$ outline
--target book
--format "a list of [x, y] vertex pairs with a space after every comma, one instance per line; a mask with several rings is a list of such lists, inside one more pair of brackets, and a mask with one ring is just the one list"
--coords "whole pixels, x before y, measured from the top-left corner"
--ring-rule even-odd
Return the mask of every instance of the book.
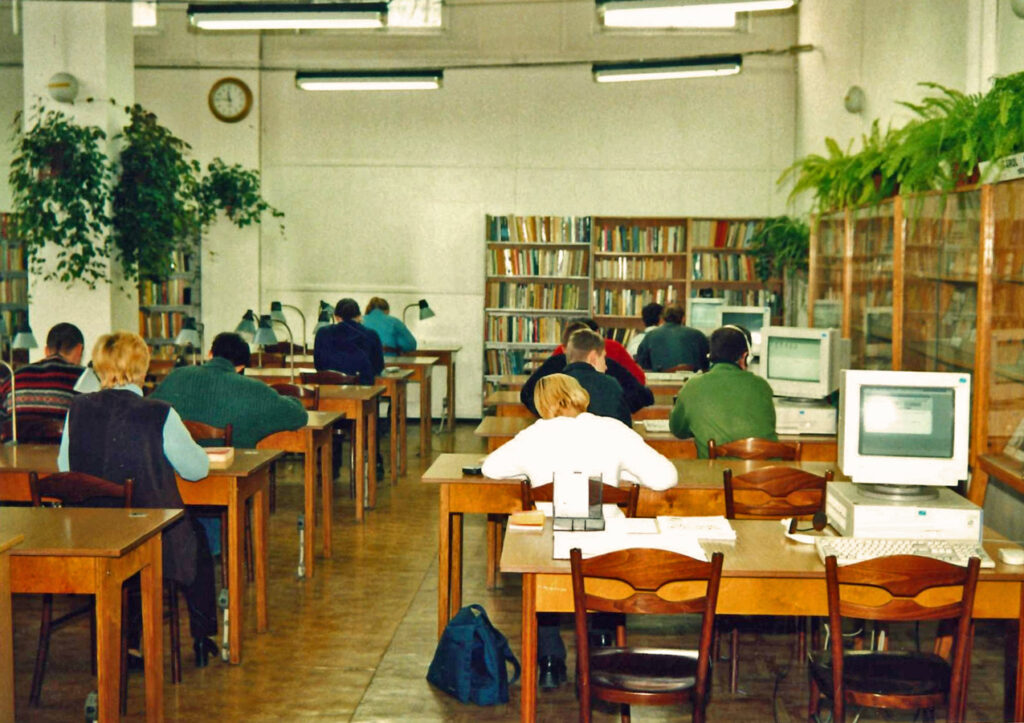
[[210, 462], [210, 469], [225, 469], [231, 466], [234, 460], [235, 452], [234, 447], [207, 447], [203, 449], [206, 452]]

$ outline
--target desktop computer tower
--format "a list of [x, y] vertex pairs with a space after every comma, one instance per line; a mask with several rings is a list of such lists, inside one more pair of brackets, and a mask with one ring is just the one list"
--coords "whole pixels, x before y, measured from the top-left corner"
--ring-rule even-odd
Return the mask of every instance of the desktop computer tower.
[[938, 487], [938, 496], [926, 500], [891, 501], [865, 494], [860, 485], [847, 482], [832, 482], [827, 485], [826, 512], [829, 524], [843, 536], [856, 537], [964, 540], [980, 542], [983, 528], [983, 513], [981, 508], [965, 499], [949, 488]]

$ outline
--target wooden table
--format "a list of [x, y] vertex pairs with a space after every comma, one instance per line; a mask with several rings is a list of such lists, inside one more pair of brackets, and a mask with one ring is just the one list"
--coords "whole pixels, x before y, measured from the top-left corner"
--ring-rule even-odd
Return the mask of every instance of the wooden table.
[[[435, 357], [439, 359], [439, 363], [446, 367], [446, 378], [447, 422], [449, 431], [454, 431], [456, 418], [456, 377], [455, 354], [463, 348], [457, 344], [436, 344], [430, 343], [404, 356], [420, 356]], [[389, 361], [386, 357], [385, 362]]]
[[[826, 616], [827, 608], [824, 569], [813, 546], [787, 540], [777, 521], [732, 521], [738, 535], [735, 543], [706, 543], [702, 545], [707, 553], [723, 551], [724, 561], [717, 611], [720, 615], [779, 615]], [[537, 671], [537, 612], [567, 612], [573, 609], [569, 561], [551, 559], [552, 543], [551, 525], [549, 520], [542, 533], [509, 530], [505, 539], [501, 571], [523, 574], [521, 721], [534, 721], [536, 717]], [[976, 594], [974, 613], [977, 618], [1019, 620], [1023, 612], [1024, 569], [998, 563], [995, 569], [981, 571]], [[1006, 667], [1016, 669], [1017, 686], [1008, 685], [1006, 695], [1012, 697], [1013, 709], [1012, 720], [1024, 720], [1024, 688], [1020, 685], [1024, 661], [1024, 643], [1017, 625], [1016, 648]], [[1017, 545], [1001, 539], [984, 542], [988, 552], [997, 562], [999, 547]]]
[[386, 371], [374, 379], [376, 384], [385, 387], [382, 396], [390, 399], [390, 476], [392, 484], [397, 484], [399, 472], [403, 475], [407, 472], [407, 412], [406, 405], [408, 381], [414, 372], [408, 369], [400, 369], [396, 371]]
[[304, 551], [306, 574], [311, 577], [314, 573], [315, 507], [318, 451], [320, 462], [321, 498], [321, 518], [323, 530], [323, 557], [331, 557], [331, 514], [333, 507], [332, 429], [335, 422], [345, 415], [335, 411], [309, 411], [306, 426], [296, 430], [285, 430], [266, 436], [257, 443], [257, 448], [304, 454], [304, 522], [305, 526]]
[[[504, 390], [492, 391], [484, 398], [484, 407], [494, 407], [496, 417], [520, 417], [532, 419], [536, 419], [535, 415], [521, 402], [519, 391]], [[632, 414], [633, 420], [654, 419], [667, 419], [674, 403], [674, 395], [659, 394], [655, 396], [654, 404], [643, 408]]]
[[395, 366], [414, 371], [410, 381], [420, 384], [420, 453], [421, 459], [427, 460], [431, 452], [432, 399], [431, 384], [431, 368], [440, 361], [438, 357], [415, 356], [388, 357], [386, 363], [391, 366]]
[[53, 593], [94, 595], [96, 604], [96, 646], [100, 721], [119, 721], [120, 678], [121, 590], [124, 582], [138, 572], [141, 578], [143, 639], [145, 654], [146, 713], [148, 721], [163, 721], [163, 677], [162, 592], [163, 586], [161, 530], [182, 515], [182, 510], [143, 509], [23, 508], [0, 508], [0, 526], [6, 533], [24, 535], [23, 543], [10, 551], [11, 590], [15, 593]]
[[242, 651], [243, 605], [245, 584], [243, 543], [246, 502], [252, 498], [253, 518], [252, 523], [253, 557], [257, 604], [257, 632], [263, 632], [268, 628], [267, 575], [269, 503], [269, 477], [271, 464], [282, 455], [282, 451], [265, 449], [256, 450], [236, 449], [233, 463], [225, 469], [211, 469], [205, 478], [196, 482], [190, 482], [177, 477], [179, 491], [185, 504], [222, 507], [226, 507], [228, 544], [229, 634], [229, 661], [234, 664], [241, 663]]
[[[379, 398], [385, 389], [383, 386], [345, 385], [320, 385], [319, 410], [326, 411], [339, 411], [352, 421], [355, 430], [353, 444], [355, 455], [356, 520], [361, 522], [364, 518], [364, 506], [373, 507], [376, 503], [376, 453], [377, 445], [376, 436]], [[367, 462], [366, 450], [369, 450], [369, 462]]]
[[0, 536], [0, 721], [14, 721], [13, 642], [11, 604], [10, 549], [24, 540], [24, 535], [5, 531]]
[[[442, 632], [449, 619], [461, 606], [462, 570], [462, 526], [464, 514], [485, 514], [489, 515], [488, 536], [488, 557], [498, 561], [501, 545], [501, 526], [492, 518], [521, 510], [520, 480], [516, 479], [496, 479], [463, 475], [462, 468], [480, 463], [480, 454], [441, 454], [420, 479], [422, 483], [439, 485], [438, 636]], [[680, 482], [671, 489], [659, 492], [642, 487], [638, 503], [638, 516], [673, 515], [725, 515], [725, 508], [722, 475], [726, 468], [737, 474], [778, 463], [771, 461], [754, 461], [730, 459], [704, 460], [674, 460]], [[799, 462], [798, 466], [821, 476], [829, 468], [837, 472], [836, 477], [841, 478], [833, 464], [818, 462]], [[488, 564], [489, 584], [492, 566]]]

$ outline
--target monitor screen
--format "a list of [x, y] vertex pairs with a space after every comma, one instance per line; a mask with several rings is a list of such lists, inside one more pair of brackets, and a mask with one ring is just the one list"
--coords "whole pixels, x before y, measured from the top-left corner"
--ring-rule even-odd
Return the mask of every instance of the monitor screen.
[[746, 328], [751, 333], [752, 354], [756, 356], [760, 354], [762, 341], [762, 330], [770, 325], [770, 308], [753, 306], [747, 307], [734, 307], [726, 306], [721, 309], [721, 326], [734, 325]]
[[954, 424], [954, 391], [949, 388], [911, 388], [887, 386], [862, 386], [860, 390], [860, 419], [859, 454], [867, 456], [885, 456], [898, 455], [906, 457], [939, 458], [951, 458], [953, 454]]
[[776, 336], [768, 336], [766, 358], [763, 362], [767, 378], [772, 379], [800, 382], [819, 382], [821, 378], [821, 366], [820, 359], [822, 344], [822, 338], [791, 338]]
[[721, 326], [721, 309], [724, 303], [724, 299], [718, 298], [712, 298], [694, 297], [689, 300], [687, 309], [688, 315], [688, 325], [701, 330], [713, 330]]

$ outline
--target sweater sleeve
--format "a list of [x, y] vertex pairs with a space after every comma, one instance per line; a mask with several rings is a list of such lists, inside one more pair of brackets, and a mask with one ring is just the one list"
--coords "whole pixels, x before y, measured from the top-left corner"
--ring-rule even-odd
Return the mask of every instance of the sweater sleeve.
[[631, 413], [654, 403], [654, 396], [650, 389], [640, 384], [632, 374], [622, 366], [613, 360], [607, 359], [607, 373], [618, 381], [622, 389], [626, 403]]
[[482, 464], [482, 473], [486, 478], [499, 479], [527, 475], [527, 470], [523, 462], [529, 453], [529, 444], [528, 437], [523, 435], [528, 429], [520, 431], [516, 436], [488, 455]]
[[612, 359], [625, 368], [634, 377], [640, 385], [646, 385], [646, 377], [644, 371], [636, 362], [625, 347], [617, 341], [610, 339], [606, 341], [606, 350], [608, 358]]
[[646, 443], [640, 435], [629, 427], [616, 434], [622, 438], [615, 441], [619, 446], [622, 461], [621, 468], [635, 477], [641, 485], [654, 490], [663, 490], [677, 485], [678, 473], [673, 463]]
[[652, 369], [649, 346], [649, 339], [650, 335], [646, 334], [643, 339], [642, 339], [635, 355], [635, 360], [642, 369], [648, 370]]
[[186, 428], [177, 412], [172, 407], [168, 412], [163, 429], [163, 437], [164, 453], [167, 459], [178, 474], [184, 479], [192, 481], [203, 479], [209, 472], [209, 459], [204, 449], [195, 442]]
[[281, 395], [267, 385], [260, 384], [260, 387], [254, 387], [252, 395], [251, 419], [258, 420], [254, 435], [257, 440], [279, 431], [299, 429], [307, 423], [309, 414], [298, 399]]
[[416, 350], [417, 346], [417, 341], [402, 321], [395, 319], [396, 322], [395, 327], [398, 347], [401, 352], [408, 352]]
[[669, 427], [673, 435], [679, 438], [689, 438], [693, 436], [689, 426], [684, 405], [684, 399], [681, 393], [677, 398], [669, 417]]

